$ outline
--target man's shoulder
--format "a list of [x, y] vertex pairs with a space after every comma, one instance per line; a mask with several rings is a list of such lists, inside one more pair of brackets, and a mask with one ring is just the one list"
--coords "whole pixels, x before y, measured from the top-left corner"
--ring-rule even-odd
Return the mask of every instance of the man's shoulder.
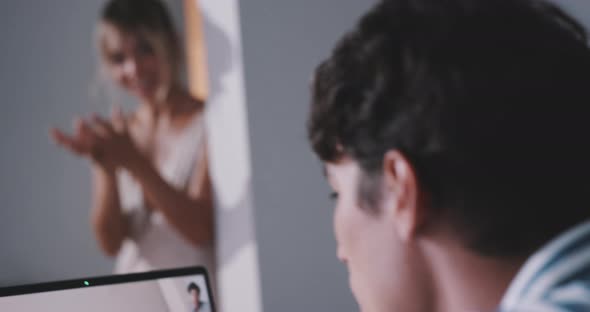
[[590, 220], [567, 231], [549, 243], [531, 257], [516, 276], [504, 297], [499, 312], [544, 312], [567, 312], [590, 311]]
[[205, 302], [204, 302], [200, 304], [200, 308], [199, 308], [198, 312], [211, 312], [210, 306], [209, 303]]

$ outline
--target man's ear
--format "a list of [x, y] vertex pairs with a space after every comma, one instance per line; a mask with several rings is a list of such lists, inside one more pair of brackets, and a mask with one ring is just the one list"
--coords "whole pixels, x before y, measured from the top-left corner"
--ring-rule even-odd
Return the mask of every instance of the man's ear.
[[382, 191], [385, 214], [394, 224], [398, 235], [404, 241], [408, 241], [412, 239], [420, 226], [424, 221], [424, 213], [423, 208], [419, 204], [419, 187], [416, 173], [412, 165], [409, 161], [402, 153], [397, 150], [391, 150], [384, 155], [383, 164], [383, 187]]

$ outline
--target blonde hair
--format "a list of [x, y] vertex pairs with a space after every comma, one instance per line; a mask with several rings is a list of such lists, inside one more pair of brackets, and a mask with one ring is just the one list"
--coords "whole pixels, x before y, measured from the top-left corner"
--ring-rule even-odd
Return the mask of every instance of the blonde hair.
[[[166, 82], [157, 92], [157, 98], [161, 101], [165, 100], [173, 84], [179, 83], [182, 65], [182, 52], [180, 40], [165, 5], [160, 0], [110, 0], [103, 9], [100, 20], [95, 30], [95, 51], [97, 51], [97, 78], [98, 86], [108, 86], [109, 79], [106, 70], [107, 57], [105, 39], [113, 29], [132, 34], [147, 40], [154, 49], [157, 56], [162, 60], [169, 70], [165, 71], [167, 76], [162, 79]], [[98, 93], [98, 87], [93, 92]], [[107, 94], [112, 93], [107, 90]]]

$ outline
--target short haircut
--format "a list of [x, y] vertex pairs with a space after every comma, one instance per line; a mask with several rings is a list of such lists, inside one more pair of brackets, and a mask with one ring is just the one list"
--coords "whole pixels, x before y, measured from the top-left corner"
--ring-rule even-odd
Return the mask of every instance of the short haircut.
[[188, 285], [187, 289], [187, 293], [188, 291], [189, 293], [194, 290], [195, 290], [199, 293], [201, 292], [200, 289], [200, 288], [196, 283], [192, 282]]
[[359, 163], [364, 177], [359, 188], [361, 199], [374, 203], [379, 193], [362, 185], [380, 179], [384, 154], [389, 150], [398, 150], [409, 160], [416, 172], [421, 192], [428, 195], [430, 213], [451, 224], [463, 244], [481, 254], [500, 257], [526, 256], [564, 230], [590, 217], [590, 208], [586, 193], [590, 194], [590, 153], [587, 144], [590, 127], [590, 56], [583, 27], [557, 7], [544, 1], [521, 0], [383, 0], [364, 15], [358, 24], [340, 40], [329, 57], [317, 67], [312, 88], [311, 109], [308, 122], [309, 141], [316, 154], [325, 162], [335, 162], [347, 155]]

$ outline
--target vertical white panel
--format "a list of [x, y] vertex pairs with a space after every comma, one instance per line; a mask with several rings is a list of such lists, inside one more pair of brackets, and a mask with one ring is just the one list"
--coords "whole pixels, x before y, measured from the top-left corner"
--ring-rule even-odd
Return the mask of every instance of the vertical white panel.
[[208, 123], [211, 171], [217, 202], [217, 287], [219, 291], [217, 300], [221, 309], [225, 311], [259, 312], [261, 308], [258, 261], [252, 210], [250, 156], [243, 72], [242, 54], [238, 5], [237, 0], [202, 0], [198, 2], [202, 10], [204, 31], [207, 50], [207, 63], [209, 71]]

